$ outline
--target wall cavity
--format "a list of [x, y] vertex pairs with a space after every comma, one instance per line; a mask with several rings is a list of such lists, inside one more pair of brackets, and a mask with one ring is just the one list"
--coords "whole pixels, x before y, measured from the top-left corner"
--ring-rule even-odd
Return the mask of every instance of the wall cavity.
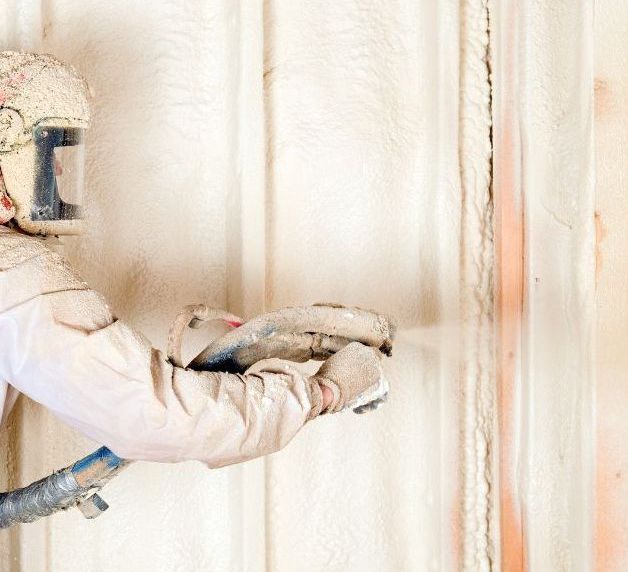
[[593, 565], [592, 519], [593, 501], [593, 366], [596, 354], [593, 335], [595, 278], [594, 185], [592, 133], [593, 55], [593, 12], [589, 3], [548, 2], [491, 2], [493, 78], [494, 155], [497, 259], [498, 387], [500, 398], [500, 565], [505, 570], [591, 570]]
[[628, 51], [628, 14], [625, 3], [620, 0], [606, 0], [595, 3], [595, 72], [594, 97], [596, 176], [596, 306], [597, 314], [596, 327], [597, 347], [595, 396], [598, 413], [595, 420], [595, 569], [601, 572], [618, 572], [628, 569], [628, 449], [626, 443], [628, 424], [626, 413], [628, 406], [628, 337], [626, 327], [628, 320], [628, 259], [625, 254], [628, 241], [628, 200], [627, 185], [628, 163], [628, 78], [626, 72], [626, 55]]

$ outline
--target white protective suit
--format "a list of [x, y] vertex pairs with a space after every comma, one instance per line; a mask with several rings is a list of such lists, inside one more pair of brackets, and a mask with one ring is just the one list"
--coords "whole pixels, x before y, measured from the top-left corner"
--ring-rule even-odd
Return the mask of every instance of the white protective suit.
[[304, 375], [288, 363], [275, 359], [261, 361], [242, 375], [188, 370], [174, 366], [140, 334], [115, 318], [102, 296], [90, 289], [61, 257], [47, 248], [43, 241], [0, 226], [0, 402], [3, 422], [20, 391], [45, 406], [66, 422], [125, 459], [161, 461], [201, 460], [214, 468], [246, 460], [276, 451], [286, 445], [303, 425], [321, 411], [322, 393], [317, 380]]

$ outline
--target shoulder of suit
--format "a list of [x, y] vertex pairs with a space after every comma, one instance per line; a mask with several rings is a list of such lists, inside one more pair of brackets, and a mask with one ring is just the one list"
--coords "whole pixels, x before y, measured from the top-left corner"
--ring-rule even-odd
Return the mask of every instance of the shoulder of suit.
[[9, 269], [35, 257], [50, 253], [51, 255], [55, 254], [47, 248], [43, 240], [39, 238], [19, 233], [3, 225], [0, 225], [0, 271]]
[[13, 284], [16, 289], [19, 281], [22, 289], [26, 288], [26, 282], [32, 294], [43, 294], [60, 290], [81, 290], [86, 289], [87, 285], [64, 257], [49, 248], [43, 239], [27, 235], [9, 229], [0, 231], [0, 275]]

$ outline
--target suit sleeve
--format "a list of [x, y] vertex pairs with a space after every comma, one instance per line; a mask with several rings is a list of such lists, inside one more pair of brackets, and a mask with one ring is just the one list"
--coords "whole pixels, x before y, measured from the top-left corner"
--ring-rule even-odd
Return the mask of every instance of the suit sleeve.
[[[196, 371], [175, 367], [144, 336], [113, 316], [103, 298], [69, 273], [70, 279], [46, 276], [54, 285], [0, 311], [0, 376], [20, 391], [51, 410], [59, 417], [91, 438], [109, 447], [118, 455], [126, 459], [161, 461], [201, 460], [214, 468], [272, 453], [284, 447], [304, 425], [320, 411], [322, 396], [318, 384], [288, 363], [273, 359], [261, 361], [242, 375]], [[48, 260], [42, 267], [48, 272], [57, 272]], [[38, 264], [36, 257], [28, 259], [27, 264]], [[5, 286], [10, 276], [4, 273]]]

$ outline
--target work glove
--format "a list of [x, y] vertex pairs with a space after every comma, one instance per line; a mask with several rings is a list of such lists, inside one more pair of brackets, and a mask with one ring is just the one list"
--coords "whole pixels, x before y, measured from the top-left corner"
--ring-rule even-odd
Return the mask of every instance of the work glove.
[[358, 342], [351, 342], [324, 362], [316, 374], [310, 379], [320, 385], [329, 388], [333, 395], [332, 401], [321, 413], [334, 413], [350, 408], [359, 413], [376, 408], [379, 403], [383, 402], [388, 388], [383, 376], [382, 363], [383, 354], [378, 350]]

